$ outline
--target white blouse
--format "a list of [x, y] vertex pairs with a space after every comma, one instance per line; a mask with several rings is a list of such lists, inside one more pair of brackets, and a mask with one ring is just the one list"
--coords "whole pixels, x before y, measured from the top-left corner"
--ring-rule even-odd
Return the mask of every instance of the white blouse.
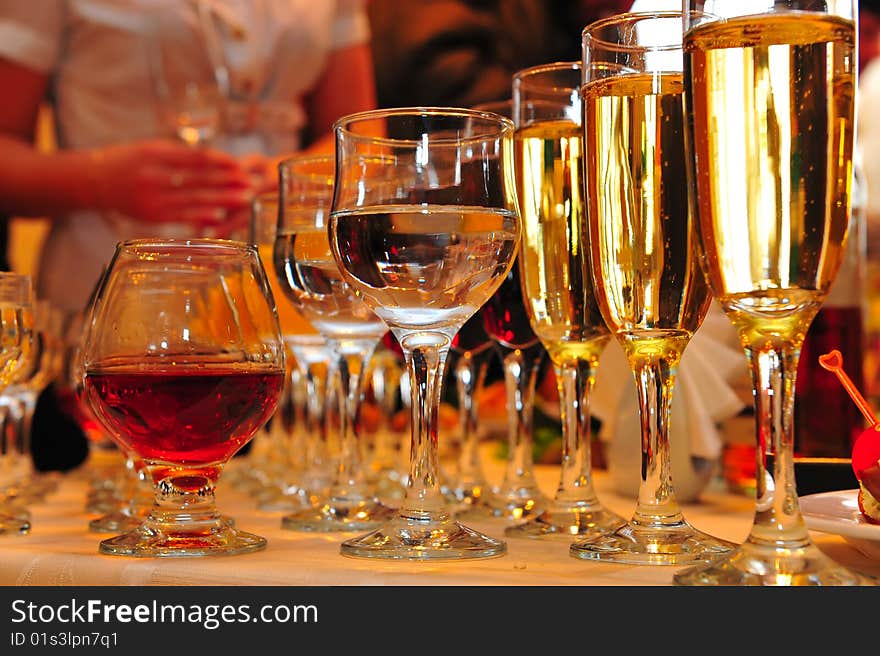
[[[43, 0], [35, 1], [0, 0], [0, 56], [50, 76], [50, 93], [54, 111], [59, 148], [84, 148], [172, 134], [160, 105], [157, 80], [157, 26], [162, 24], [162, 33], [175, 40], [175, 58], [189, 65], [205, 86], [228, 80], [228, 93], [249, 109], [239, 113], [247, 119], [214, 145], [234, 153], [257, 152], [272, 154], [297, 151], [306, 116], [302, 98], [319, 79], [329, 54], [336, 49], [369, 41], [369, 26], [364, 0]], [[53, 220], [39, 264], [39, 294], [72, 311], [80, 310], [118, 240], [149, 235], [144, 228], [86, 211]]]

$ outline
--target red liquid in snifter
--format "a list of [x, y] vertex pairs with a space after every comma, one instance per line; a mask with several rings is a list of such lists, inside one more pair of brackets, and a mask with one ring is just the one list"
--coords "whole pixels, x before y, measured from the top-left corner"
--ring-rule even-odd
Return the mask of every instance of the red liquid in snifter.
[[250, 439], [275, 410], [284, 380], [284, 372], [223, 369], [177, 370], [114, 370], [88, 373], [85, 379], [86, 390], [93, 408], [118, 440], [147, 461], [193, 466], [225, 462]]

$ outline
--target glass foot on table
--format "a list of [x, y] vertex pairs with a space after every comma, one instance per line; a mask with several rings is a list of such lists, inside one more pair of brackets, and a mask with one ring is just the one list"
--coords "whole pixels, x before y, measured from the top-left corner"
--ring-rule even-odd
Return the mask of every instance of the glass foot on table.
[[362, 531], [374, 529], [395, 515], [395, 511], [374, 499], [327, 503], [284, 516], [281, 521], [281, 526], [285, 529], [303, 531], [327, 532]]
[[507, 551], [506, 542], [485, 535], [463, 525], [447, 516], [424, 518], [398, 516], [373, 532], [343, 542], [340, 550], [343, 555], [366, 558], [409, 560], [451, 560], [484, 558], [504, 555]]
[[257, 551], [266, 547], [267, 542], [265, 538], [233, 528], [226, 517], [218, 517], [211, 520], [188, 524], [186, 530], [176, 530], [173, 525], [148, 518], [134, 530], [102, 541], [98, 547], [101, 554], [141, 557], [183, 557], [235, 555]]
[[0, 513], [0, 535], [17, 534], [23, 535], [30, 532], [31, 526], [29, 518], [10, 515], [4, 513]]
[[569, 539], [573, 537], [592, 538], [609, 534], [626, 524], [626, 519], [598, 505], [594, 507], [571, 507], [555, 504], [528, 521], [505, 529], [504, 533], [506, 537], [527, 538], [560, 537]]
[[641, 525], [630, 522], [610, 534], [574, 543], [570, 548], [570, 555], [577, 558], [606, 562], [651, 565], [679, 565], [706, 562], [731, 551], [737, 545], [699, 531], [683, 521], [672, 525]]
[[755, 542], [747, 541], [732, 552], [707, 563], [688, 568], [673, 575], [673, 582], [678, 585], [697, 586], [719, 585], [728, 586], [842, 586], [876, 585], [873, 581], [834, 562], [812, 543], [800, 544], [793, 547], [780, 547], [774, 543], [765, 545]]

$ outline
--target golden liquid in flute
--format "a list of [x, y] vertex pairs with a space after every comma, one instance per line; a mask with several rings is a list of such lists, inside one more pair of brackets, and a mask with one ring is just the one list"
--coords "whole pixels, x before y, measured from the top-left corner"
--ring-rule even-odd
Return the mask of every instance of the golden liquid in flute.
[[609, 335], [596, 300], [592, 282], [583, 188], [583, 129], [570, 121], [546, 121], [518, 130], [515, 136], [515, 155], [519, 201], [523, 226], [520, 259], [525, 297], [533, 328], [554, 360], [598, 357]]
[[850, 206], [855, 70], [854, 23], [832, 16], [799, 12], [786, 14], [739, 18], [695, 27], [685, 35], [685, 66], [693, 82], [688, 94], [689, 137], [693, 142], [697, 208], [707, 271], [712, 290], [740, 328], [754, 326], [754, 321], [769, 322], [789, 339], [800, 339], [835, 277], [842, 258]]
[[678, 73], [643, 73], [598, 79], [583, 86], [587, 164], [587, 193], [593, 197], [588, 205], [594, 276], [599, 304], [608, 326], [622, 340], [630, 358], [660, 356], [675, 358], [702, 322], [711, 300], [698, 259], [696, 228], [689, 213], [685, 169], [682, 75]]

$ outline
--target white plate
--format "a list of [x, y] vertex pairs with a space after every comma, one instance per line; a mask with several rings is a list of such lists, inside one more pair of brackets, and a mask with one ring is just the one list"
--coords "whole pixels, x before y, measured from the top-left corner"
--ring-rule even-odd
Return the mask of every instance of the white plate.
[[868, 523], [859, 512], [857, 499], [858, 489], [852, 489], [808, 495], [799, 498], [799, 504], [807, 526], [813, 530], [839, 535], [868, 557], [880, 560], [880, 525]]

